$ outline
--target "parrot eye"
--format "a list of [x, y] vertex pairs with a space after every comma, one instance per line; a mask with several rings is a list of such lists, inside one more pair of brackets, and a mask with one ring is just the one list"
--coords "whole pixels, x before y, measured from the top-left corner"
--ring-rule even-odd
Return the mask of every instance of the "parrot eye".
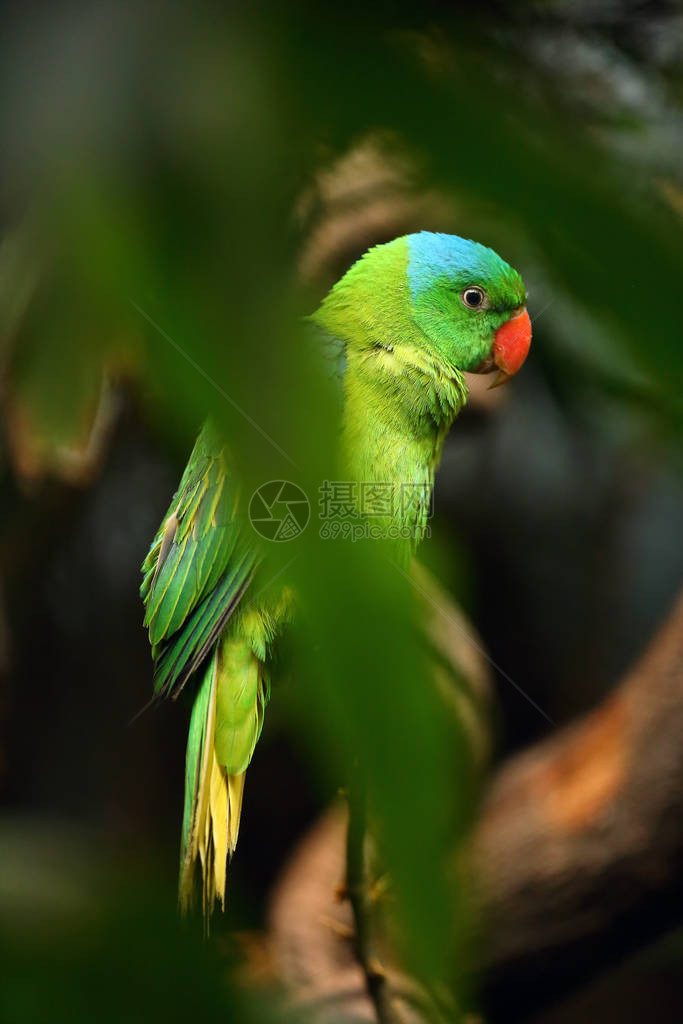
[[472, 286], [465, 289], [461, 296], [463, 302], [468, 308], [473, 309], [481, 308], [484, 304], [486, 299], [486, 294], [484, 290], [477, 286]]

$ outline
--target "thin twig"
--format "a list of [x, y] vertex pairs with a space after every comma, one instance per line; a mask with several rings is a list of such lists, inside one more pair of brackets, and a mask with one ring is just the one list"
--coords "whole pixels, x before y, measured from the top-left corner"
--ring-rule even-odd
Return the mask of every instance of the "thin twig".
[[364, 973], [366, 989], [374, 1007], [379, 1024], [401, 1024], [392, 1002], [386, 974], [375, 951], [374, 930], [372, 924], [372, 905], [367, 878], [367, 869], [365, 852], [367, 831], [367, 806], [365, 786], [361, 771], [356, 764], [348, 795], [349, 813], [346, 848], [346, 894], [351, 905], [355, 926], [354, 946], [356, 957]]

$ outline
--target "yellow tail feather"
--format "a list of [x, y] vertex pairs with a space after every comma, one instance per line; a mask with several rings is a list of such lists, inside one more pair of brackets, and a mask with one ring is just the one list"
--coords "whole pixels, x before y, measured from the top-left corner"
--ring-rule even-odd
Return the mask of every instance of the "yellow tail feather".
[[[202, 877], [202, 904], [205, 917], [210, 914], [217, 900], [225, 907], [227, 862], [236, 848], [240, 822], [246, 769], [232, 774], [218, 761], [216, 750], [218, 737], [216, 727], [218, 688], [231, 684], [234, 678], [234, 659], [224, 655], [232, 653], [229, 641], [219, 645], [212, 659], [211, 678], [205, 682], [211, 687], [206, 697], [200, 762], [193, 792], [191, 824], [182, 856], [179, 884], [179, 902], [183, 912], [189, 911], [193, 903], [196, 860], [200, 860]], [[263, 714], [264, 692], [261, 683], [258, 659], [250, 652], [243, 666], [243, 674], [248, 677], [254, 676], [255, 704], [253, 715], [252, 737], [245, 761], [249, 760], [259, 733]], [[239, 674], [235, 682], [240, 683]]]
[[228, 851], [231, 856], [234, 852], [237, 844], [241, 814], [242, 802], [246, 771], [236, 775], [228, 775], [229, 803], [228, 830]]

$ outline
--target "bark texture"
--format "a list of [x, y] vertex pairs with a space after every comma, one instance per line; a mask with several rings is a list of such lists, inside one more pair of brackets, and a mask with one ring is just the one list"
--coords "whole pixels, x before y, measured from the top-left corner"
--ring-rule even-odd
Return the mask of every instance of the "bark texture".
[[[683, 595], [643, 656], [606, 701], [581, 720], [507, 762], [492, 781], [472, 842], [472, 855], [484, 934], [481, 963], [484, 1000], [492, 1019], [518, 1020], [649, 939], [677, 923], [683, 894]], [[344, 814], [337, 808], [320, 821], [304, 840], [283, 875], [272, 904], [271, 932], [279, 973], [298, 1003], [316, 1007], [319, 1020], [374, 1020], [372, 1008], [366, 996], [362, 973], [354, 960], [350, 909], [334, 897], [344, 873]], [[406, 982], [393, 978], [399, 1001]]]

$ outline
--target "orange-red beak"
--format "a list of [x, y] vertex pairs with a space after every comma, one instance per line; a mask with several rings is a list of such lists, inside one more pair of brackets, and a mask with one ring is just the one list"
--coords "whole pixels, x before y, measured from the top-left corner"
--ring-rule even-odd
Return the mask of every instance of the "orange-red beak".
[[529, 350], [532, 334], [530, 319], [526, 308], [500, 326], [496, 332], [492, 352], [493, 363], [499, 368], [499, 373], [490, 387], [496, 387], [503, 383], [511, 376], [518, 372], [525, 360]]

